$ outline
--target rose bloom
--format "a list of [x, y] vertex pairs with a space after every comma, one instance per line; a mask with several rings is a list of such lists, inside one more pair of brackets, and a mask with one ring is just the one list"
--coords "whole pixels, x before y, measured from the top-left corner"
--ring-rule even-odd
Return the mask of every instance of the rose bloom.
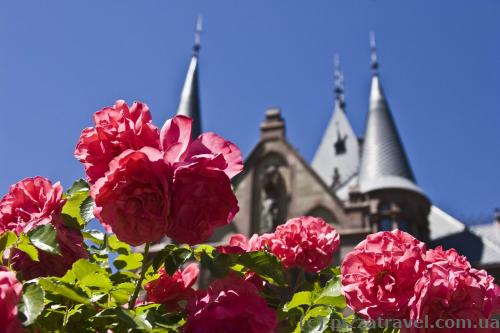
[[178, 168], [175, 171], [172, 192], [170, 223], [167, 235], [179, 243], [186, 243], [192, 245], [201, 243], [207, 240], [212, 234], [215, 228], [224, 226], [230, 223], [238, 211], [238, 202], [232, 190], [230, 180], [224, 172], [218, 169], [208, 168], [202, 165], [191, 165]]
[[48, 179], [41, 177], [25, 178], [11, 187], [9, 191], [0, 202], [0, 234], [5, 231], [10, 230], [17, 234], [26, 233], [41, 225], [52, 224], [57, 232], [56, 238], [62, 255], [55, 255], [39, 250], [39, 261], [35, 262], [24, 252], [17, 250], [13, 250], [11, 258], [14, 269], [22, 273], [23, 279], [30, 279], [45, 276], [63, 276], [76, 260], [89, 257], [83, 245], [83, 238], [80, 231], [65, 226], [61, 215], [61, 211], [65, 201], [62, 197], [63, 190], [59, 182], [52, 184]]
[[147, 301], [150, 302], [162, 304], [170, 311], [180, 311], [181, 309], [178, 302], [187, 301], [190, 296], [194, 293], [192, 286], [197, 280], [199, 273], [198, 265], [193, 263], [189, 265], [183, 270], [177, 270], [171, 277], [162, 267], [159, 272], [159, 278], [148, 283], [144, 287], [147, 293]]
[[272, 237], [272, 234], [264, 234], [260, 236], [255, 233], [249, 240], [245, 235], [241, 234], [233, 234], [229, 239], [227, 245], [219, 246], [216, 248], [218, 252], [226, 254], [233, 254], [231, 253], [241, 254], [246, 252], [264, 250], [269, 238]]
[[65, 202], [63, 198], [63, 189], [59, 182], [52, 184], [48, 179], [38, 176], [36, 177], [23, 179], [10, 187], [9, 191], [0, 201], [0, 234], [5, 231], [9, 230], [14, 232], [18, 235], [22, 232], [27, 232], [38, 226], [50, 223], [56, 223], [55, 220], [59, 219], [62, 208]]
[[152, 119], [147, 105], [139, 102], [134, 102], [130, 108], [123, 100], [118, 100], [114, 106], [104, 108], [94, 114], [94, 119], [95, 127], [90, 127], [83, 130], [81, 134], [74, 153], [76, 158], [84, 165], [88, 181], [93, 184], [106, 173], [109, 168], [110, 161], [127, 149], [131, 149], [138, 150], [144, 147], [148, 147], [159, 148], [159, 129], [152, 124]]
[[[433, 250], [429, 250], [426, 255], [427, 269], [415, 285], [415, 294], [410, 301], [410, 318], [415, 320], [427, 317], [430, 324], [435, 324], [437, 319], [447, 320], [445, 319], [468, 320], [478, 325], [479, 320], [489, 319], [495, 309], [496, 296], [494, 279], [483, 270], [472, 269], [466, 258], [460, 255], [453, 249], [445, 251], [440, 247]], [[442, 332], [444, 329], [414, 329], [413, 332]]]
[[220, 280], [214, 280], [207, 290], [199, 290], [189, 299], [186, 310], [187, 314], [187, 322], [184, 329], [184, 333], [211, 333], [216, 332], [223, 333], [270, 333], [274, 332], [277, 324], [275, 310], [269, 308], [265, 300], [259, 295], [256, 287], [249, 282], [230, 276]]
[[395, 230], [391, 232], [380, 232], [370, 235], [353, 249], [345, 258], [341, 266], [343, 292], [350, 308], [361, 315], [366, 319], [402, 319], [408, 317], [408, 301], [412, 297], [415, 284], [425, 269], [424, 254], [426, 249], [425, 244], [419, 241], [412, 236], [399, 230]]
[[21, 327], [20, 322], [17, 317], [17, 305], [20, 300], [20, 296], [22, 289], [22, 285], [17, 280], [14, 272], [9, 271], [4, 267], [0, 266], [0, 317], [1, 333], [17, 333], [21, 332]]
[[177, 167], [195, 163], [202, 161], [206, 167], [223, 170], [230, 179], [243, 170], [243, 162], [242, 155], [239, 149], [236, 145], [229, 141], [212, 132], [203, 133], [193, 141], [191, 139], [192, 119], [188, 117], [180, 115], [166, 121], [161, 131], [161, 146], [165, 154], [165, 161], [173, 164]]
[[320, 218], [308, 216], [303, 216], [288, 220], [285, 224], [278, 226], [273, 236], [267, 242], [271, 252], [278, 257], [286, 268], [295, 267], [300, 267], [309, 272], [316, 273], [329, 266], [332, 261], [334, 252], [339, 248], [339, 235], [335, 229]]
[[91, 187], [91, 195], [94, 199], [96, 207], [94, 213], [101, 223], [112, 230], [120, 240], [135, 246], [148, 242], [160, 241], [166, 234], [168, 224], [171, 178], [171, 171], [169, 167], [163, 160], [163, 154], [157, 149], [146, 147], [138, 151], [130, 150], [125, 151], [110, 162], [110, 170]]

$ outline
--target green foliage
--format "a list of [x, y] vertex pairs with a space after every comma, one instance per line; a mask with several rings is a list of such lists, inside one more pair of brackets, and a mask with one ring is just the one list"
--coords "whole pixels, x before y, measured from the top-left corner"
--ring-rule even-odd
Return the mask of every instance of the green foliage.
[[5, 231], [4, 233], [0, 235], [0, 258], [2, 257], [5, 250], [9, 248], [17, 242], [17, 237], [15, 233], [11, 231]]
[[65, 223], [67, 226], [77, 229], [81, 229], [85, 227], [88, 222], [94, 218], [93, 213], [94, 202], [89, 195], [89, 186], [82, 178], [74, 183], [65, 195], [67, 201], [64, 206], [62, 212]]
[[44, 307], [44, 291], [40, 286], [33, 283], [26, 283], [23, 287], [23, 291], [21, 300], [18, 306], [18, 315], [22, 322], [24, 326], [27, 326], [33, 324], [37, 317], [41, 314]]
[[153, 260], [152, 265], [154, 270], [157, 271], [160, 266], [163, 265], [167, 273], [171, 275], [182, 265], [194, 255], [190, 247], [186, 246], [182, 246], [180, 247], [174, 244], [168, 244], [163, 250], [159, 251]]
[[59, 245], [57, 241], [57, 233], [53, 225], [49, 224], [45, 224], [38, 227], [28, 232], [28, 236], [31, 242], [34, 246], [40, 250], [47, 252], [54, 255], [60, 255]]

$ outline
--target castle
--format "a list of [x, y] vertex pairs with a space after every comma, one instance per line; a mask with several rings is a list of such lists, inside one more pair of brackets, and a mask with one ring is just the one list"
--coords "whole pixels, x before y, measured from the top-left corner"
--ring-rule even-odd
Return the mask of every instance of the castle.
[[[231, 233], [241, 233], [249, 236], [255, 233], [270, 232], [290, 218], [303, 215], [309, 215], [321, 217], [336, 228], [341, 236], [341, 249], [335, 260], [337, 265], [342, 257], [370, 233], [398, 228], [408, 232], [432, 247], [440, 245], [447, 249], [452, 247], [467, 257], [475, 267], [484, 268], [498, 279], [500, 275], [500, 217], [488, 224], [469, 227], [433, 204], [423, 189], [418, 186], [382, 86], [374, 35], [371, 39], [371, 85], [365, 133], [360, 137], [354, 132], [345, 109], [342, 72], [337, 58], [335, 68], [335, 103], [332, 115], [311, 164], [304, 160], [299, 153], [287, 139], [285, 123], [280, 110], [276, 108], [267, 110], [260, 128], [260, 140], [246, 158], [244, 171], [233, 179], [233, 183], [240, 209], [232, 224], [217, 231], [211, 241], [215, 243], [224, 243]], [[194, 122], [193, 137], [198, 136], [202, 130], [198, 72], [199, 68], [200, 40], [201, 25], [198, 24], [193, 52], [183, 88], [177, 113], [192, 117]]]

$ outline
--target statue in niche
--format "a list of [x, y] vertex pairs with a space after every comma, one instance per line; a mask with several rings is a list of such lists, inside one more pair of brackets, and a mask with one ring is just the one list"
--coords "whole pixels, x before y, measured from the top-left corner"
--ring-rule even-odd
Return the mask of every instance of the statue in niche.
[[331, 188], [334, 189], [338, 188], [341, 184], [340, 180], [341, 177], [339, 171], [337, 167], [334, 168], [334, 172], [333, 174]]
[[260, 233], [265, 233], [274, 231], [275, 226], [279, 223], [278, 219], [280, 214], [279, 201], [282, 180], [277, 166], [271, 165], [266, 168], [261, 180], [261, 185], [262, 211], [260, 227]]

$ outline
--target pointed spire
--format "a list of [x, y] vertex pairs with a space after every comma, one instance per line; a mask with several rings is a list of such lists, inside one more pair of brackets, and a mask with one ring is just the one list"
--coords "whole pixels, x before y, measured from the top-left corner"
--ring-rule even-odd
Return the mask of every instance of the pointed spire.
[[378, 63], [375, 51], [374, 35], [371, 32], [370, 37], [372, 78], [369, 105], [369, 110], [364, 141], [362, 149], [362, 156], [360, 168], [360, 177], [359, 184], [362, 192], [392, 188], [406, 189], [422, 193], [422, 191], [418, 188], [394, 120], [392, 115], [381, 85], [378, 73]]
[[179, 115], [183, 115], [191, 117], [193, 120], [192, 133], [192, 137], [195, 138], [201, 134], [201, 116], [199, 92], [198, 63], [199, 54], [201, 47], [201, 40], [200, 36], [202, 31], [202, 17], [198, 16], [196, 25], [194, 42], [193, 47], [193, 53], [188, 70], [185, 81], [180, 98], [177, 113]]
[[370, 40], [371, 60], [371, 66], [372, 72], [374, 75], [378, 74], [379, 63], [378, 62], [377, 55], [376, 42], [375, 35], [374, 31], [370, 31]]
[[194, 42], [193, 47], [193, 54], [197, 57], [201, 48], [201, 36], [203, 25], [203, 18], [200, 14], [197, 18], [197, 20], [195, 30]]
[[338, 54], [335, 54], [334, 59], [335, 81], [335, 89], [334, 89], [336, 101], [342, 109], [343, 111], [345, 107], [344, 84], [344, 78], [340, 65], [340, 58]]

